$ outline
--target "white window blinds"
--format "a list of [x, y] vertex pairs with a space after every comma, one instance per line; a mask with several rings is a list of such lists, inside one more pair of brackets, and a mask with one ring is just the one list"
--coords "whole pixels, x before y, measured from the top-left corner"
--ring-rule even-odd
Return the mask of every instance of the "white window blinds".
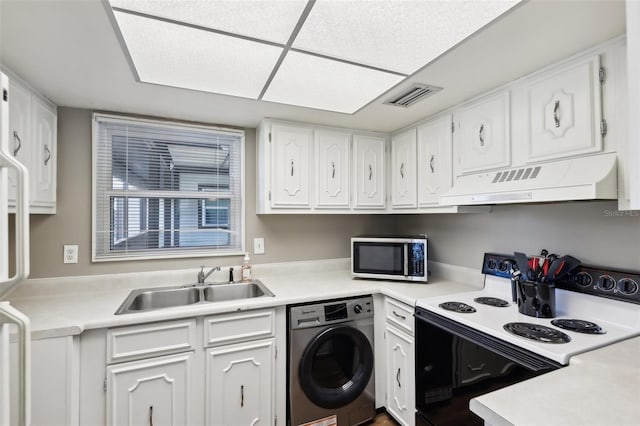
[[244, 132], [147, 120], [141, 120], [95, 114], [93, 124], [93, 261], [241, 254], [244, 250], [243, 170]]

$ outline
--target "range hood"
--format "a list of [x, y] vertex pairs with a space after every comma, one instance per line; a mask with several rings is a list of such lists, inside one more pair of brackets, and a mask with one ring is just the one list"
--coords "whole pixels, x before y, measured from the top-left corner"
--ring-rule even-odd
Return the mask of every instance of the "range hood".
[[525, 166], [460, 176], [455, 179], [452, 189], [440, 197], [440, 204], [447, 205], [509, 204], [514, 203], [565, 201], [574, 200], [617, 199], [617, 172], [616, 153], [605, 153]]

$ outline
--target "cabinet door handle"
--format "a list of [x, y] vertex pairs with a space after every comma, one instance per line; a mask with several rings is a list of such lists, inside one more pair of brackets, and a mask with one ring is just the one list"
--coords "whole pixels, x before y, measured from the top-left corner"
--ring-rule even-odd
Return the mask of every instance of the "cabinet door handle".
[[474, 367], [469, 364], [467, 366], [469, 370], [473, 372], [480, 371], [484, 369], [485, 365], [483, 362], [482, 364], [477, 367]]
[[294, 174], [294, 161], [295, 160], [291, 159], [290, 166], [290, 174], [293, 178]]
[[335, 166], [335, 162], [331, 162], [332, 172], [332, 176], [331, 176], [333, 180], [335, 177], [335, 173], [336, 169]]
[[434, 160], [435, 162], [435, 155], [431, 155], [429, 163], [429, 166], [432, 174], [435, 173]]
[[401, 384], [400, 379], [401, 369], [399, 368], [397, 369], [396, 380], [399, 388], [401, 388]]
[[150, 406], [149, 409], [149, 426], [153, 426], [153, 406]]
[[484, 124], [481, 124], [479, 131], [479, 136], [480, 146], [483, 147], [484, 147]]
[[241, 397], [240, 406], [243, 407], [244, 405], [244, 387], [242, 384], [240, 388]]
[[372, 179], [373, 170], [372, 169], [372, 165], [370, 164], [368, 165], [369, 171], [369, 175], [368, 180], [371, 181]]
[[16, 142], [16, 145], [13, 152], [14, 157], [17, 156], [17, 155], [21, 148], [21, 140], [17, 131], [14, 131], [13, 134], [14, 138]]
[[399, 314], [394, 310], [391, 312], [397, 317], [403, 319], [401, 320], [406, 320], [406, 316]]
[[400, 170], [400, 174], [403, 179], [404, 179], [404, 163], [401, 163]]
[[560, 105], [560, 101], [558, 100], [556, 100], [554, 106], [553, 112], [553, 116], [555, 124], [555, 127], [558, 128], [560, 127], [559, 111]]
[[45, 167], [51, 159], [51, 152], [47, 145], [45, 143], [44, 148], [44, 149], [46, 156], [44, 162]]

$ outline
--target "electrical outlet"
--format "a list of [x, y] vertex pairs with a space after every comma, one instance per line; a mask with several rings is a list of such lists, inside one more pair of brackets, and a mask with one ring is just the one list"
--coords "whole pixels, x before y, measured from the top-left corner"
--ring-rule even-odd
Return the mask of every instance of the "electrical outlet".
[[264, 254], [265, 250], [264, 242], [264, 238], [260, 237], [261, 238], [254, 238], [254, 254]]
[[78, 245], [64, 245], [63, 257], [63, 261], [65, 264], [70, 263], [78, 263]]

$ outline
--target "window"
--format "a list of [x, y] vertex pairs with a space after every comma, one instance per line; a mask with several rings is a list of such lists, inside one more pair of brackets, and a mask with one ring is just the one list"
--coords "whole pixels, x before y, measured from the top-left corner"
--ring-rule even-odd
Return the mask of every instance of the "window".
[[164, 122], [94, 114], [93, 153], [93, 261], [242, 254], [244, 250], [243, 163], [244, 147], [244, 132]]

